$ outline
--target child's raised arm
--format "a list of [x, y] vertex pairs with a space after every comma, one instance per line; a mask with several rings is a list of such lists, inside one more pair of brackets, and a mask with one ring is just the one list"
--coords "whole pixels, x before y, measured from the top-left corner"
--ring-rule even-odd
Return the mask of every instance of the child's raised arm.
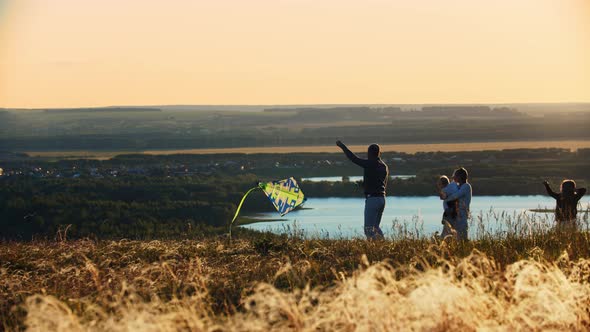
[[586, 193], [587, 192], [586, 188], [578, 188], [576, 191], [576, 199], [578, 200], [582, 198]]
[[554, 198], [554, 199], [558, 199], [559, 198], [559, 194], [554, 192], [551, 188], [548, 181], [544, 181], [543, 183], [547, 192], [547, 194]]

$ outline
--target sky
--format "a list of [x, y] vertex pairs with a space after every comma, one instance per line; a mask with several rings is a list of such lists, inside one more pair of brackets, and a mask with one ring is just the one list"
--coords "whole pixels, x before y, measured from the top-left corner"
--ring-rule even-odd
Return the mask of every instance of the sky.
[[590, 102], [590, 0], [239, 0], [0, 0], [0, 107], [42, 108], [47, 107], [82, 107], [116, 105], [210, 104], [331, 104]]

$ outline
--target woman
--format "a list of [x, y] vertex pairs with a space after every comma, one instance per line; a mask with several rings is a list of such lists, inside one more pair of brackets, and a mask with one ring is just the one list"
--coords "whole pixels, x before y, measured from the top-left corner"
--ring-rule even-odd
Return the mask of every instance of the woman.
[[457, 210], [458, 205], [456, 200], [452, 202], [445, 202], [444, 199], [448, 196], [455, 193], [459, 190], [459, 185], [455, 182], [450, 182], [449, 177], [442, 175], [437, 182], [437, 187], [439, 194], [441, 200], [443, 200], [443, 214], [442, 218], [443, 230], [441, 236], [442, 240], [449, 236], [454, 235], [455, 223], [458, 211]]
[[472, 195], [472, 188], [468, 181], [468, 173], [466, 169], [461, 167], [461, 168], [455, 170], [453, 176], [454, 180], [459, 186], [459, 190], [451, 195], [446, 195], [444, 201], [448, 203], [458, 199], [458, 211], [454, 227], [460, 240], [468, 240], [468, 221], [470, 206]]

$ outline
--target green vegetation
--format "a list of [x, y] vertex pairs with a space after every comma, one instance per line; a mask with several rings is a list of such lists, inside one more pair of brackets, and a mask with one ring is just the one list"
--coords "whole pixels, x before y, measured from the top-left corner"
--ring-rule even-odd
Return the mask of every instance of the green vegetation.
[[[136, 177], [96, 179], [19, 179], [15, 181], [6, 181], [0, 190], [0, 226], [2, 237], [30, 240], [34, 235], [51, 236], [68, 225], [71, 237], [97, 236], [103, 238], [120, 238], [124, 237], [140, 239], [150, 238], [187, 237], [212, 232], [212, 228], [225, 226], [235, 211], [235, 202], [239, 201], [241, 195], [255, 180], [254, 176], [226, 177], [219, 176], [184, 178], [152, 178], [135, 176]], [[267, 206], [264, 196], [254, 195], [243, 210], [250, 211], [258, 206]]]

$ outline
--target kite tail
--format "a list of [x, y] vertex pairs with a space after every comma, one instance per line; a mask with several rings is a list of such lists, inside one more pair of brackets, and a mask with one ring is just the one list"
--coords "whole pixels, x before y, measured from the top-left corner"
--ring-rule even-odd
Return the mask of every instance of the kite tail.
[[231, 242], [232, 230], [232, 226], [238, 216], [242, 206], [247, 196], [253, 191], [261, 188], [260, 185], [250, 189], [245, 193], [240, 202], [238, 206], [235, 214], [230, 224], [229, 229], [229, 238]]

